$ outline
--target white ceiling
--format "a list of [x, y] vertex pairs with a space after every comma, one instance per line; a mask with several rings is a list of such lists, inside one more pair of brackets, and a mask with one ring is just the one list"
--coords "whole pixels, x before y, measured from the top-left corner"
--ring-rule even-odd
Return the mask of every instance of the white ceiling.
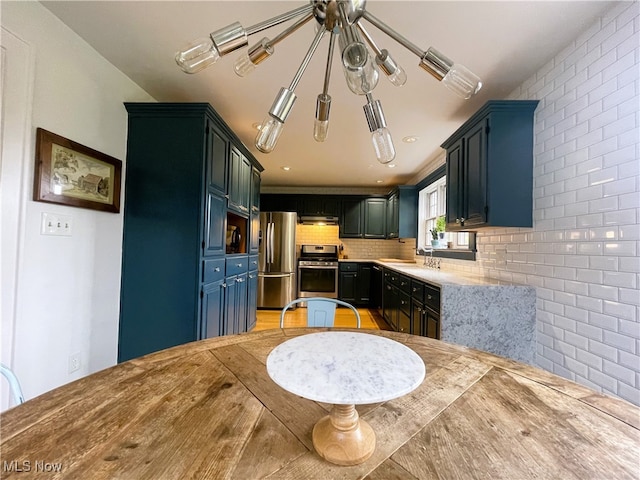
[[[288, 87], [314, 35], [312, 22], [276, 46], [276, 53], [246, 78], [237, 77], [232, 70], [238, 52], [223, 57], [213, 66], [195, 75], [184, 74], [174, 62], [174, 53], [190, 41], [236, 21], [246, 27], [306, 3], [298, 1], [155, 1], [43, 1], [44, 5], [114, 65], [160, 102], [208, 102], [218, 111], [265, 168], [262, 179], [265, 186], [299, 186], [376, 187], [405, 183], [443, 152], [438, 146], [462, 123], [487, 100], [504, 98], [564, 48], [614, 2], [592, 1], [499, 1], [368, 1], [368, 10], [424, 50], [432, 45], [453, 60], [466, 66], [480, 76], [484, 86], [477, 96], [467, 101], [458, 98], [418, 66], [418, 58], [372, 26], [367, 29], [382, 48], [387, 48], [407, 72], [408, 81], [402, 88], [393, 87], [382, 74], [373, 96], [381, 100], [397, 152], [394, 169], [381, 165], [376, 160], [362, 108], [366, 100], [349, 92], [335, 55], [329, 94], [333, 97], [329, 135], [324, 143], [315, 142], [312, 135], [316, 96], [322, 91], [328, 41], [324, 39], [296, 91], [298, 98], [275, 151], [267, 155], [258, 152], [253, 145], [256, 131], [251, 124], [262, 123], [280, 87]], [[252, 36], [251, 46], [263, 36], [272, 38], [285, 27], [280, 26]], [[420, 140], [411, 144], [401, 142], [405, 136], [417, 136]]]

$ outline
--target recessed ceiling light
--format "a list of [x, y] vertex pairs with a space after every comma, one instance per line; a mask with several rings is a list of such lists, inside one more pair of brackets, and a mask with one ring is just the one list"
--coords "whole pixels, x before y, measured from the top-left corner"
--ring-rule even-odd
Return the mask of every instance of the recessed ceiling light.
[[280, 168], [285, 171], [289, 171], [290, 169], [290, 167], [288, 166], [281, 166]]
[[397, 166], [394, 164], [388, 164], [387, 167], [390, 168], [394, 168]]
[[256, 129], [257, 130], [261, 130], [262, 126], [261, 123], [256, 122], [252, 124], [252, 128]]
[[383, 183], [383, 180], [376, 180], [376, 183]]
[[407, 136], [402, 139], [402, 141], [405, 143], [413, 143], [417, 141], [418, 139], [418, 137], [414, 136]]

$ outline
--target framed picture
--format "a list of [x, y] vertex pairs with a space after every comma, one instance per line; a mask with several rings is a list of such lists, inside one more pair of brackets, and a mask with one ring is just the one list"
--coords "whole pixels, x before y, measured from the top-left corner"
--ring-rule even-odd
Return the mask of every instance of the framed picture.
[[37, 128], [34, 186], [34, 200], [117, 213], [120, 209], [120, 196], [122, 161], [40, 128]]

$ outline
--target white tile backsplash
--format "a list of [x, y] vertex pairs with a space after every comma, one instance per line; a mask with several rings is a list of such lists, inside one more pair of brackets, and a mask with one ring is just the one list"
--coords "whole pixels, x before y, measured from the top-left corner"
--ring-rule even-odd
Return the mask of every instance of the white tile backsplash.
[[538, 328], [537, 365], [605, 393], [615, 394], [640, 406], [640, 27], [640, 2], [617, 3], [586, 31], [541, 68], [510, 95], [510, 99], [539, 99], [534, 128], [534, 228], [517, 231], [478, 232], [478, 260], [474, 262], [443, 260], [443, 269], [481, 274], [496, 278], [513, 278], [538, 288], [537, 314]]
[[389, 258], [410, 259], [414, 258], [415, 244], [415, 239], [385, 240], [339, 238], [339, 227], [331, 225], [322, 226], [314, 225], [297, 225], [296, 230], [296, 242], [298, 245], [307, 244], [318, 244], [343, 245], [343, 254], [352, 259], [366, 259]]

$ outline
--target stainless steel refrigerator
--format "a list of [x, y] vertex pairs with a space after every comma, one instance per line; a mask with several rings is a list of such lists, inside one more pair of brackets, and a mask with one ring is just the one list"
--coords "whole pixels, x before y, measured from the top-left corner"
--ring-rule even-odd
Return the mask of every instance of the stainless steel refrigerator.
[[258, 295], [257, 304], [258, 308], [281, 308], [296, 297], [296, 240], [295, 236], [296, 230], [297, 216], [296, 212], [261, 212], [260, 218], [259, 266], [258, 279]]

